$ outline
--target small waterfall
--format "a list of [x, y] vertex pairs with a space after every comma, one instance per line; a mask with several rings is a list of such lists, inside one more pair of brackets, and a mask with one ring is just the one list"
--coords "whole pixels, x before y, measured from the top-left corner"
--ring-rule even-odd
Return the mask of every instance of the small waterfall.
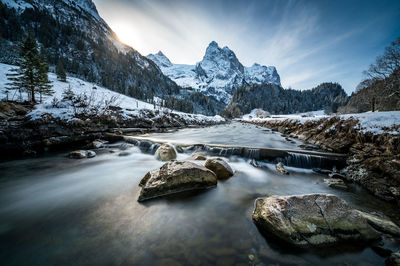
[[[240, 147], [234, 147], [204, 144], [196, 144], [188, 146], [181, 145], [184, 153], [192, 153], [198, 151], [202, 151], [212, 156], [230, 157], [235, 156], [246, 158], [260, 162], [276, 163], [281, 161], [285, 166], [310, 169], [317, 168], [331, 170], [335, 168], [340, 169], [345, 166], [345, 159], [342, 155], [326, 154], [315, 152], [311, 153], [308, 151], [290, 151], [275, 149]], [[138, 147], [144, 153], [154, 154], [161, 144], [156, 141], [153, 141], [145, 139], [134, 139], [130, 138], [125, 140]], [[176, 150], [175, 144], [171, 144], [174, 148]]]
[[329, 157], [321, 155], [317, 155], [313, 154], [313, 155], [301, 153], [288, 152], [288, 155], [284, 158], [276, 160], [281, 162], [288, 166], [302, 168], [310, 169], [315, 168], [328, 169], [330, 170], [334, 168], [343, 168], [345, 161], [339, 158]]
[[154, 143], [150, 141], [141, 141], [137, 140], [134, 142], [135, 141], [130, 141], [130, 143], [135, 145], [136, 146], [144, 153], [155, 154], [156, 150], [160, 147], [160, 144], [158, 143]]
[[252, 148], [246, 148], [244, 151], [244, 157], [252, 159], [259, 160], [261, 159], [261, 155], [259, 154], [261, 154], [260, 149]]

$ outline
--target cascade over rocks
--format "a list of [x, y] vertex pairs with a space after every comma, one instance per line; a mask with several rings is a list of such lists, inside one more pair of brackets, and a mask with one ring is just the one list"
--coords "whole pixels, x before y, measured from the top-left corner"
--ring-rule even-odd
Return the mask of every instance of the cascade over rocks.
[[142, 201], [157, 197], [180, 192], [191, 190], [204, 189], [216, 186], [217, 184], [217, 177], [213, 172], [204, 167], [191, 162], [183, 161], [169, 161], [162, 166], [161, 168], [147, 173], [140, 182], [139, 186], [142, 187], [138, 201]]
[[331, 245], [343, 241], [366, 241], [379, 239], [379, 234], [371, 227], [366, 219], [358, 212], [348, 206], [346, 202], [333, 195], [325, 194], [305, 194], [307, 195], [283, 196], [273, 196], [265, 198], [260, 198], [256, 200], [256, 205], [252, 217], [254, 222], [266, 237], [270, 234], [290, 244], [301, 247]]
[[339, 117], [332, 117], [308, 121], [301, 123], [293, 119], [279, 120], [273, 120], [258, 122], [250, 122], [256, 125], [278, 130], [280, 132], [289, 136], [298, 138], [309, 143], [319, 146], [324, 150], [337, 153], [348, 154], [347, 165], [341, 172], [330, 175], [331, 178], [338, 178], [357, 183], [376, 196], [386, 201], [392, 201], [400, 203], [400, 136], [384, 133], [375, 135], [370, 132], [363, 132], [357, 129], [358, 120], [352, 118], [344, 120]]

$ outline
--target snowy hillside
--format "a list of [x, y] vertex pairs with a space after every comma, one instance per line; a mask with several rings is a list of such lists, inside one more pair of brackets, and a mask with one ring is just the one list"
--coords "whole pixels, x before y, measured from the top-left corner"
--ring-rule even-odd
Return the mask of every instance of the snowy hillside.
[[159, 66], [163, 73], [182, 87], [190, 87], [208, 96], [213, 96], [218, 100], [228, 104], [235, 89], [248, 84], [254, 84], [271, 83], [280, 85], [280, 78], [274, 66], [263, 66], [256, 64], [250, 67], [244, 67], [237, 58], [234, 52], [227, 47], [220, 48], [214, 40], [209, 45], [206, 50], [203, 60], [194, 65], [172, 64], [170, 61], [161, 51], [156, 54], [151, 54], [147, 56]]
[[[70, 120], [74, 118], [74, 109], [70, 106], [54, 107], [54, 99], [61, 100], [65, 91], [69, 88], [72, 90], [75, 95], [84, 95], [88, 97], [93, 97], [95, 104], [97, 104], [99, 108], [103, 108], [106, 101], [113, 99], [116, 106], [121, 107], [126, 118], [137, 117], [141, 115], [141, 110], [154, 110], [154, 107], [163, 113], [167, 114], [172, 112], [190, 121], [214, 121], [219, 122], [224, 120], [221, 116], [209, 117], [202, 115], [187, 114], [180, 112], [172, 111], [166, 108], [162, 108], [118, 93], [82, 80], [77, 78], [69, 77], [67, 78], [67, 82], [58, 81], [55, 74], [49, 72], [49, 78], [52, 83], [54, 94], [51, 96], [44, 96], [43, 102], [36, 105], [34, 110], [30, 113], [31, 119], [35, 119], [39, 118], [44, 114], [50, 114], [52, 117]], [[0, 99], [2, 100], [7, 97], [7, 92], [6, 87], [7, 79], [6, 74], [13, 66], [4, 64], [0, 64]], [[19, 100], [19, 95], [13, 91], [9, 91], [8, 94], [8, 100]], [[27, 100], [27, 95], [22, 95], [24, 100]]]
[[[354, 114], [350, 114], [338, 115], [338, 117], [344, 120], [353, 119], [358, 120], [357, 129], [365, 133], [370, 132], [376, 135], [386, 133], [396, 135], [400, 134], [400, 111], [391, 111], [389, 112], [370, 112]], [[253, 110], [250, 114], [244, 115], [240, 120], [256, 122], [278, 121], [291, 120], [303, 124], [309, 121], [314, 121], [326, 118], [333, 117], [328, 115], [325, 115], [323, 111], [318, 111], [305, 113], [286, 115], [272, 115], [268, 117], [259, 111]], [[262, 114], [262, 115], [257, 116], [257, 112]]]

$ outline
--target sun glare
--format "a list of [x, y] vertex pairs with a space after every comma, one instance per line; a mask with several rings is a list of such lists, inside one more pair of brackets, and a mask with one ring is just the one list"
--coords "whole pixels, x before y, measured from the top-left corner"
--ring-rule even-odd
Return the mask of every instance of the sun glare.
[[120, 41], [128, 45], [132, 46], [136, 43], [135, 42], [137, 43], [138, 41], [136, 37], [135, 31], [133, 27], [129, 25], [120, 23], [121, 24], [114, 24], [112, 28], [117, 35]]

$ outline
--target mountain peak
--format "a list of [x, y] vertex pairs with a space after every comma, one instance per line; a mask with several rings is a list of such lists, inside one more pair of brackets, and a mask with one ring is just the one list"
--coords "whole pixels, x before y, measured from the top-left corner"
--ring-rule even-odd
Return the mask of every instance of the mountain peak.
[[210, 47], [215, 47], [219, 48], [218, 43], [215, 41], [211, 41], [209, 45], [207, 46]]
[[166, 57], [162, 51], [160, 51], [155, 54], [150, 54], [146, 57], [148, 58], [154, 62], [160, 67], [171, 67], [172, 65], [172, 64], [168, 58]]

